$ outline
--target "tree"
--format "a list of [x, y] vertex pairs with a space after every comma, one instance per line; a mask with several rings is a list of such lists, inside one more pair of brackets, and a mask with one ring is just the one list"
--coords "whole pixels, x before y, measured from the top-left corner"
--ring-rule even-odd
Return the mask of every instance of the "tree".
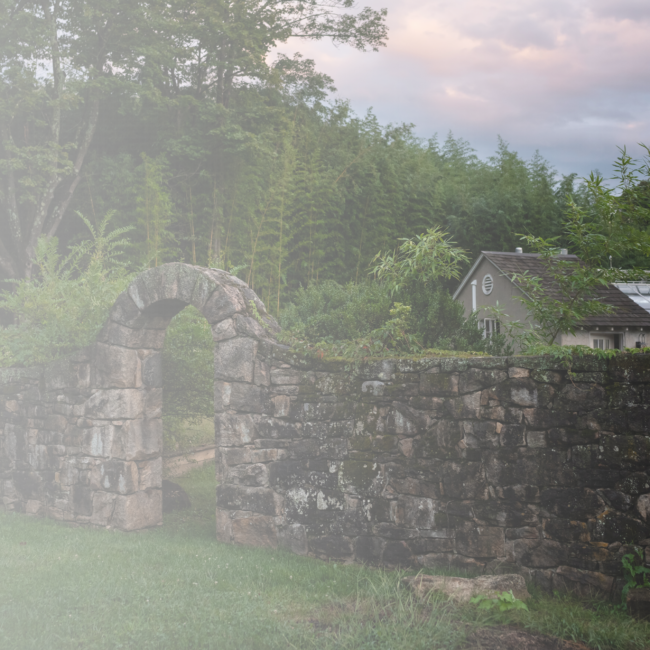
[[[624, 148], [614, 165], [617, 174], [613, 179], [617, 184], [608, 188], [600, 175], [592, 173], [585, 181], [587, 198], [586, 204], [576, 202], [572, 196], [567, 197], [567, 210], [563, 238], [568, 243], [571, 253], [577, 255], [579, 261], [559, 258], [558, 236], [546, 239], [530, 235], [521, 235], [522, 239], [539, 254], [545, 268], [547, 280], [527, 273], [513, 275], [513, 279], [524, 293], [519, 299], [526, 308], [534, 327], [521, 333], [523, 345], [543, 344], [552, 345], [560, 333], [574, 333], [585, 318], [612, 312], [612, 307], [597, 300], [597, 289], [616, 281], [647, 279], [647, 267], [650, 254], [650, 233], [638, 227], [650, 223], [650, 208], [643, 200], [644, 183], [650, 178], [650, 149], [643, 147], [649, 155], [641, 161], [633, 161]], [[614, 260], [627, 259], [640, 259], [644, 265], [621, 269], [614, 265]]]
[[[144, 104], [175, 114], [175, 124], [181, 125], [181, 112], [200, 109], [202, 100], [227, 107], [237, 86], [271, 78], [274, 73], [266, 58], [272, 48], [290, 38], [329, 39], [363, 49], [380, 47], [386, 41], [385, 10], [357, 9], [352, 0], [121, 0], [108, 3], [97, 0], [0, 0], [0, 237], [0, 271], [6, 278], [30, 277], [36, 245], [41, 234], [51, 238], [57, 233], [82, 179], [84, 166], [106, 106], [116, 106], [123, 123]], [[275, 75], [295, 76], [304, 72], [304, 62], [296, 58], [284, 60]]]
[[391, 297], [407, 287], [408, 283], [415, 280], [420, 281], [429, 286], [438, 279], [459, 279], [462, 265], [470, 262], [464, 250], [455, 246], [439, 227], [430, 228], [424, 235], [419, 235], [412, 239], [402, 239], [402, 243], [394, 252], [378, 253], [372, 261], [377, 263], [371, 271], [377, 279], [386, 283], [390, 289]]
[[57, 232], [81, 179], [82, 168], [97, 127], [102, 99], [110, 92], [115, 92], [125, 80], [133, 80], [139, 68], [140, 46], [146, 33], [146, 13], [142, 4], [119, 0], [108, 5], [97, 0], [61, 0], [34, 2], [0, 0], [0, 171], [2, 178], [0, 201], [0, 269], [5, 276], [13, 278], [30, 277], [37, 243], [42, 234], [51, 239]]

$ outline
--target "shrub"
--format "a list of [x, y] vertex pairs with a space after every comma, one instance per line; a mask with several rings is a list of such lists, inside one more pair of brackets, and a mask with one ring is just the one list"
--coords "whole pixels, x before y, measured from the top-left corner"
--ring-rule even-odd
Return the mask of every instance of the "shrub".
[[293, 302], [282, 311], [280, 318], [281, 326], [296, 336], [312, 341], [327, 340], [333, 341], [354, 339], [363, 336], [380, 327], [390, 318], [391, 299], [386, 288], [375, 282], [339, 284], [332, 279], [300, 289], [296, 294]]
[[67, 256], [63, 257], [58, 253], [56, 238], [39, 238], [36, 249], [33, 278], [14, 282], [15, 290], [0, 295], [0, 308], [12, 313], [14, 324], [0, 329], [0, 366], [27, 366], [50, 361], [91, 343], [103, 325], [115, 300], [128, 284], [130, 277], [118, 258], [127, 241], [119, 238], [130, 228], [117, 229], [107, 234], [106, 230], [112, 216], [110, 212], [95, 229], [86, 218], [81, 217], [90, 230], [92, 238], [71, 248]]

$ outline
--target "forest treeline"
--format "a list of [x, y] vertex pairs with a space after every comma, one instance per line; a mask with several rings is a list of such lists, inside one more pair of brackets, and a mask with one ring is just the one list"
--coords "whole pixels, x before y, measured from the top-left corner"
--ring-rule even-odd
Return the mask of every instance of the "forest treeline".
[[[494, 156], [480, 161], [467, 142], [449, 135], [444, 142], [418, 140], [411, 125], [381, 126], [372, 114], [357, 117], [346, 103], [327, 104], [306, 94], [306, 88], [258, 86], [236, 91], [228, 109], [207, 102], [161, 113], [151, 105], [119, 126], [119, 114], [99, 132], [72, 208], [93, 220], [115, 210], [114, 226], [134, 225], [130, 255], [137, 263], [152, 265], [179, 260], [201, 265], [232, 269], [250, 284], [276, 316], [297, 288], [318, 280], [359, 281], [367, 278], [369, 263], [378, 251], [395, 247], [400, 238], [409, 238], [438, 225], [473, 256], [480, 250], [512, 250], [520, 243], [517, 234], [531, 232], [548, 238], [559, 233], [566, 193], [573, 190], [573, 176], [558, 183], [552, 168], [539, 154], [527, 162], [500, 140]], [[66, 239], [73, 239], [78, 225], [72, 218], [63, 232]]]

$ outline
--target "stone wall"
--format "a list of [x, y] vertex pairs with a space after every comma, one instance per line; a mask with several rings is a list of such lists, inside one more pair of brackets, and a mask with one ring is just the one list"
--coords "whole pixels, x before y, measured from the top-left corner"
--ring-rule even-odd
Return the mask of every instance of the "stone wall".
[[571, 375], [559, 364], [532, 357], [402, 360], [363, 363], [351, 369], [347, 363], [307, 363], [281, 349], [267, 346], [264, 352], [270, 371], [259, 395], [236, 401], [230, 384], [216, 384], [223, 483], [218, 488], [218, 539], [237, 543], [287, 547], [300, 554], [392, 566], [454, 566], [480, 571], [518, 571], [545, 587], [616, 592], [626, 545], [646, 541], [646, 564], [650, 558], [650, 355], [628, 356], [608, 361], [589, 359], [575, 362]]
[[170, 263], [142, 273], [118, 299], [96, 343], [66, 358], [39, 368], [0, 370], [0, 496], [5, 509], [81, 524], [135, 530], [162, 522], [162, 384], [161, 351], [169, 319], [188, 304], [197, 307], [210, 323], [215, 343], [215, 430], [217, 476], [217, 536], [221, 541], [270, 547], [283, 546], [299, 554], [389, 566], [454, 566], [480, 571], [516, 570], [549, 588], [565, 587], [614, 592], [627, 544], [645, 544], [645, 562], [650, 564], [650, 355], [627, 355], [609, 360], [576, 360], [569, 374], [560, 364], [532, 357], [398, 360], [352, 364], [301, 359], [275, 341], [277, 326], [255, 294], [242, 282], [226, 272]]

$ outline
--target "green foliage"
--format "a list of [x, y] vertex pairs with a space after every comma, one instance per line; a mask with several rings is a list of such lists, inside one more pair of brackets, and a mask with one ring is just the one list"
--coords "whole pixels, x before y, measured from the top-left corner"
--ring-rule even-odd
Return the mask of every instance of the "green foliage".
[[465, 319], [463, 303], [455, 301], [447, 290], [440, 286], [436, 288], [428, 287], [418, 278], [409, 283], [403, 297], [411, 304], [413, 329], [424, 347], [460, 351], [475, 351], [493, 355], [510, 354], [510, 349], [504, 335], [497, 335], [490, 338], [483, 338], [482, 330], [478, 327], [477, 314], [472, 314]]
[[187, 422], [196, 424], [204, 418], [212, 418], [214, 414], [214, 345], [210, 326], [201, 313], [193, 307], [188, 306], [173, 318], [167, 329], [163, 354], [164, 386], [163, 390], [164, 418], [164, 430], [167, 441], [172, 443], [181, 437], [183, 424]]
[[281, 326], [295, 336], [313, 341], [338, 341], [355, 339], [381, 327], [390, 317], [391, 300], [385, 287], [375, 282], [353, 283], [341, 285], [332, 280], [316, 283], [312, 283], [306, 288], [301, 288], [295, 293], [293, 302], [284, 308], [280, 317]]
[[433, 283], [440, 279], [458, 279], [463, 264], [469, 263], [469, 259], [463, 250], [454, 246], [446, 234], [438, 226], [430, 229], [426, 233], [410, 239], [401, 239], [402, 243], [395, 252], [378, 253], [373, 260], [374, 266], [370, 271], [377, 279], [387, 285], [391, 297], [405, 288], [416, 279], [429, 289]]
[[520, 609], [523, 610], [528, 611], [527, 605], [522, 601], [514, 596], [512, 590], [508, 591], [504, 591], [495, 598], [490, 598], [484, 595], [477, 595], [470, 600], [470, 604], [477, 604], [479, 609], [486, 609], [488, 610], [497, 608], [499, 612], [507, 612]]
[[[283, 82], [303, 104], [323, 94], [324, 79], [310, 70], [309, 62], [284, 57], [275, 67], [269, 61], [269, 52], [290, 38], [328, 40], [374, 51], [386, 43], [386, 11], [358, 7], [350, 0], [207, 2], [203, 0], [116, 0], [110, 7], [97, 0], [68, 0], [18, 3], [0, 0], [0, 170], [3, 174], [3, 236], [10, 245], [0, 244], [0, 270], [6, 277], [29, 277], [36, 240], [41, 234], [54, 235], [59, 230], [85, 174], [84, 169], [96, 150], [112, 155], [128, 153], [136, 159], [143, 151], [154, 160], [163, 152], [182, 157], [186, 166], [176, 177], [176, 189], [192, 205], [191, 186], [204, 179], [209, 189], [198, 204], [207, 212], [212, 202], [211, 226], [213, 237], [223, 210], [214, 173], [214, 161], [209, 134], [225, 126], [222, 118], [238, 89], [259, 83], [276, 92]], [[177, 217], [192, 229], [193, 214], [181, 211]], [[198, 113], [212, 113], [199, 130], [195, 128]], [[184, 238], [189, 247], [196, 247], [195, 232]], [[153, 211], [152, 218], [164, 218], [164, 210]]]
[[35, 263], [38, 273], [32, 280], [14, 281], [14, 290], [4, 292], [0, 297], [0, 307], [13, 315], [15, 324], [0, 329], [0, 365], [7, 366], [16, 365], [27, 366], [52, 360], [92, 342], [104, 323], [117, 296], [127, 285], [130, 278], [124, 268], [119, 256], [128, 242], [122, 237], [130, 228], [120, 228], [106, 233], [112, 214], [108, 213], [96, 228], [84, 217], [79, 215], [90, 230], [91, 238], [71, 248], [68, 255], [62, 258], [57, 251], [57, 240], [40, 237], [36, 248]]
[[140, 254], [146, 265], [157, 266], [173, 258], [171, 246], [174, 241], [174, 237], [169, 228], [171, 221], [173, 206], [165, 182], [165, 161], [161, 158], [155, 160], [142, 153], [141, 180], [137, 190], [137, 210], [139, 230], [144, 236]]
[[622, 591], [622, 602], [625, 603], [627, 595], [630, 589], [641, 588], [650, 588], [650, 568], [644, 566], [644, 553], [642, 549], [638, 548], [634, 548], [634, 553], [629, 553], [624, 555], [621, 560], [624, 571], [626, 582]]
[[[526, 272], [513, 275], [513, 280], [524, 290], [519, 299], [527, 309], [533, 327], [521, 333], [525, 338], [520, 339], [526, 348], [541, 344], [552, 345], [560, 333], [574, 334], [585, 318], [612, 313], [613, 307], [596, 299], [596, 290], [613, 282], [647, 278], [645, 268], [622, 269], [612, 267], [612, 260], [627, 255], [641, 256], [647, 260], [650, 255], [650, 233], [643, 233], [634, 225], [641, 221], [650, 220], [650, 211], [637, 201], [632, 190], [639, 178], [627, 153], [623, 150], [615, 165], [619, 175], [617, 188], [606, 188], [601, 177], [592, 174], [586, 182], [590, 203], [586, 208], [569, 197], [563, 237], [570, 247], [570, 252], [578, 256], [579, 261], [559, 257], [558, 236], [547, 239], [531, 235], [520, 235], [530, 248], [538, 253], [545, 268], [548, 281]], [[650, 177], [650, 165], [646, 162], [639, 166]]]

